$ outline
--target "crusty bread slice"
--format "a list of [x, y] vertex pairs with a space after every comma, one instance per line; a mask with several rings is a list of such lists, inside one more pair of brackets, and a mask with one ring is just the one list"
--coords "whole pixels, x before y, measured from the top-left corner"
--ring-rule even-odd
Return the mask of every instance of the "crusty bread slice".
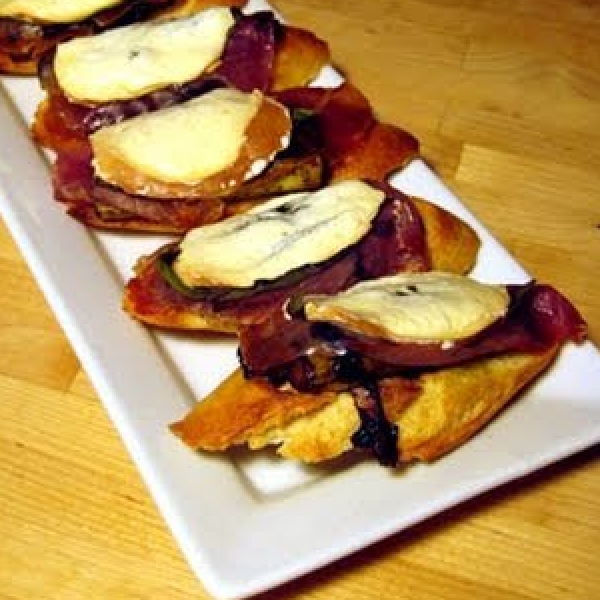
[[273, 86], [276, 91], [305, 86], [316, 79], [323, 67], [330, 62], [330, 52], [328, 44], [308, 30], [286, 25], [282, 31], [282, 36], [278, 43], [274, 65]]
[[[232, 446], [246, 444], [253, 449], [274, 445], [281, 456], [308, 463], [316, 463], [332, 459], [352, 449], [351, 437], [361, 424], [353, 396], [348, 392], [337, 393], [330, 391], [320, 394], [304, 394], [278, 390], [263, 380], [246, 380], [238, 369], [206, 398], [197, 404], [187, 416], [170, 427], [189, 447], [210, 451], [222, 451]], [[538, 354], [511, 354], [478, 360], [468, 364], [427, 373], [411, 380], [396, 378], [383, 381], [380, 389], [385, 415], [399, 428], [398, 449], [401, 463], [415, 460], [432, 461], [461, 445], [483, 427], [525, 386], [547, 367], [557, 352], [557, 347]]]
[[[154, 326], [177, 329], [207, 330], [216, 332], [233, 333], [237, 330], [237, 323], [231, 316], [204, 313], [198, 310], [198, 306], [184, 301], [172, 305], [153, 299], [152, 289], [148, 289], [153, 278], [147, 276], [154, 268], [153, 264], [158, 253], [141, 258], [136, 266], [136, 275], [126, 286], [123, 297], [123, 309], [139, 320]], [[475, 263], [480, 243], [477, 235], [469, 225], [451, 213], [424, 200], [414, 199], [417, 208], [422, 217], [426, 234], [426, 241], [433, 269], [462, 274], [469, 272]]]

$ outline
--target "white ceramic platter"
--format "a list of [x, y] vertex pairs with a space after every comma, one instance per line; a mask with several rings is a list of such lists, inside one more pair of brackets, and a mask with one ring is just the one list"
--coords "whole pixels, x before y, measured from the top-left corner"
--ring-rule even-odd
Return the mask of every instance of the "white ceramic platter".
[[[243, 452], [218, 457], [192, 453], [168, 432], [167, 425], [185, 414], [196, 400], [212, 389], [235, 365], [235, 342], [222, 339], [195, 340], [151, 332], [129, 319], [120, 309], [122, 285], [137, 257], [158, 247], [165, 238], [93, 233], [63, 214], [63, 208], [52, 200], [46, 160], [30, 141], [26, 127], [42, 94], [33, 80], [2, 78], [0, 92], [0, 212], [93, 383], [189, 563], [210, 593], [219, 598], [241, 598], [271, 588], [410, 526], [449, 507], [600, 441], [600, 355], [591, 344], [566, 348], [557, 364], [494, 422], [465, 446], [430, 466], [414, 466], [396, 473], [370, 462], [338, 465], [327, 469], [303, 468], [263, 452], [252, 456]], [[475, 226], [484, 243], [474, 275], [487, 281], [522, 282], [529, 277], [424, 164], [417, 160], [393, 179], [393, 185], [441, 204]], [[321, 83], [336, 84], [336, 74], [327, 70]]]

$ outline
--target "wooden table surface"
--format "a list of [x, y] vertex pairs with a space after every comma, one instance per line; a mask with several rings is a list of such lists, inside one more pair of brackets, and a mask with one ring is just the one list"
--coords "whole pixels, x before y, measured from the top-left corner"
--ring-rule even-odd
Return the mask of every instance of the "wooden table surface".
[[[553, 283], [575, 302], [589, 322], [592, 341], [600, 342], [600, 1], [589, 0], [275, 0], [275, 4], [290, 22], [313, 30], [329, 41], [335, 62], [370, 99], [382, 119], [404, 126], [421, 140], [424, 156], [465, 203], [537, 279]], [[0, 228], [0, 596], [1, 600], [205, 599], [209, 597], [184, 561], [67, 342], [5, 228]], [[492, 492], [352, 556], [264, 595], [263, 599], [463, 599], [600, 599], [600, 448], [596, 447], [525, 479]]]

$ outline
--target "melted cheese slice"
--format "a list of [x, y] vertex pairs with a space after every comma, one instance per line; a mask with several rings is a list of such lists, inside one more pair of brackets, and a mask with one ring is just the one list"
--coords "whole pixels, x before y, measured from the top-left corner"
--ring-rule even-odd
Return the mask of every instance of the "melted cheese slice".
[[399, 342], [450, 342], [466, 338], [479, 332], [505, 314], [509, 303], [509, 296], [504, 286], [484, 284], [463, 276], [440, 272], [429, 272], [396, 275], [358, 284], [346, 291], [334, 296], [306, 296], [304, 307], [306, 318], [313, 321], [325, 321], [340, 325], [349, 331]]
[[68, 23], [80, 21], [104, 9], [121, 4], [124, 0], [4, 0], [0, 0], [0, 17], [7, 17], [30, 21], [38, 21], [50, 23]]
[[231, 10], [226, 7], [207, 9], [190, 17], [161, 22], [138, 23], [92, 36], [78, 38], [58, 45], [54, 65], [57, 80], [64, 93], [74, 101], [95, 103], [131, 99], [168, 85], [190, 81], [202, 73], [219, 58], [223, 51], [229, 30], [234, 22]]
[[248, 94], [232, 89], [218, 89], [192, 100], [163, 110], [141, 115], [101, 129], [91, 135], [90, 139], [94, 153], [94, 165], [97, 175], [104, 180], [118, 185], [109, 166], [115, 156], [130, 169], [159, 181], [193, 185], [212, 175], [220, 172], [234, 163], [245, 140], [245, 131], [262, 104], [263, 95], [258, 91]]
[[188, 286], [216, 286], [251, 287], [259, 280], [273, 280], [297, 268], [325, 261], [359, 240], [367, 233], [385, 198], [383, 192], [359, 181], [346, 181], [322, 189], [316, 192], [293, 194], [273, 199], [248, 213], [236, 216], [219, 223], [198, 228], [188, 233], [180, 244], [180, 253], [174, 265], [175, 271]]

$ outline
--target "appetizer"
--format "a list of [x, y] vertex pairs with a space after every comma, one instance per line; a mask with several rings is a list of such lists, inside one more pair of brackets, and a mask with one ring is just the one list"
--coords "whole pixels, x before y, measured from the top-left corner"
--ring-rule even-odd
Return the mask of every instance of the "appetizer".
[[329, 57], [327, 46], [307, 31], [281, 25], [269, 11], [245, 15], [225, 7], [215, 7], [178, 18], [137, 24], [59, 45], [40, 66], [40, 78], [48, 96], [38, 109], [33, 128], [34, 138], [57, 153], [52, 173], [55, 198], [66, 205], [69, 213], [89, 226], [106, 229], [177, 233], [244, 211], [278, 193], [318, 189], [330, 181], [349, 178], [383, 178], [417, 154], [418, 142], [401, 129], [378, 123], [367, 100], [348, 83], [334, 89], [304, 87], [319, 72]]
[[582, 342], [587, 327], [575, 308], [554, 288], [532, 282], [522, 285], [490, 285], [455, 274], [435, 271], [422, 273], [405, 273], [360, 283], [336, 295], [302, 294], [290, 299], [285, 316], [274, 312], [269, 319], [240, 330], [240, 368], [171, 428], [190, 448], [219, 452], [243, 443], [255, 449], [274, 444], [282, 456], [309, 463], [325, 461], [352, 450], [368, 451], [383, 465], [392, 466], [415, 460], [431, 461], [456, 448], [483, 427], [523, 388], [548, 366], [566, 341]]
[[288, 192], [314, 190], [337, 180], [364, 178], [382, 179], [418, 153], [418, 142], [402, 129], [378, 123], [366, 98], [348, 83], [336, 88], [296, 88], [269, 96], [258, 91], [244, 92], [231, 88], [217, 88], [191, 100], [153, 112], [145, 113], [99, 129], [77, 144], [65, 148], [57, 154], [53, 169], [54, 198], [67, 205], [69, 214], [90, 226], [107, 229], [183, 233], [197, 226], [218, 221], [229, 215], [243, 212], [275, 195]]
[[33, 127], [35, 139], [44, 146], [60, 151], [86, 139], [88, 135], [102, 127], [114, 124], [128, 118], [189, 100], [218, 87], [233, 87], [246, 93], [257, 89], [263, 92], [281, 88], [304, 85], [316, 77], [329, 57], [327, 45], [307, 31], [281, 25], [272, 13], [268, 11], [245, 15], [225, 5], [207, 9], [173, 18], [135, 24], [60, 44], [40, 62], [39, 77], [47, 96], [38, 109]]
[[218, 3], [218, 1], [196, 0], [81, 0], [74, 2], [55, 0], [1, 0], [0, 5], [0, 72], [23, 75], [35, 75], [40, 58], [60, 43], [72, 39], [92, 35], [109, 29], [152, 18], [163, 17]]
[[412, 199], [387, 185], [348, 180], [329, 185], [315, 192], [290, 194], [274, 198], [242, 214], [232, 216], [219, 223], [202, 226], [189, 231], [180, 242], [166, 245], [152, 255], [138, 260], [135, 276], [126, 285], [123, 304], [126, 311], [136, 318], [151, 325], [172, 328], [235, 332], [244, 326], [264, 320], [273, 312], [280, 312], [290, 296], [309, 293], [335, 293], [359, 281], [406, 271], [423, 271], [434, 268], [463, 273], [468, 271], [474, 263], [479, 245], [478, 238], [471, 228], [453, 215], [422, 200]]

